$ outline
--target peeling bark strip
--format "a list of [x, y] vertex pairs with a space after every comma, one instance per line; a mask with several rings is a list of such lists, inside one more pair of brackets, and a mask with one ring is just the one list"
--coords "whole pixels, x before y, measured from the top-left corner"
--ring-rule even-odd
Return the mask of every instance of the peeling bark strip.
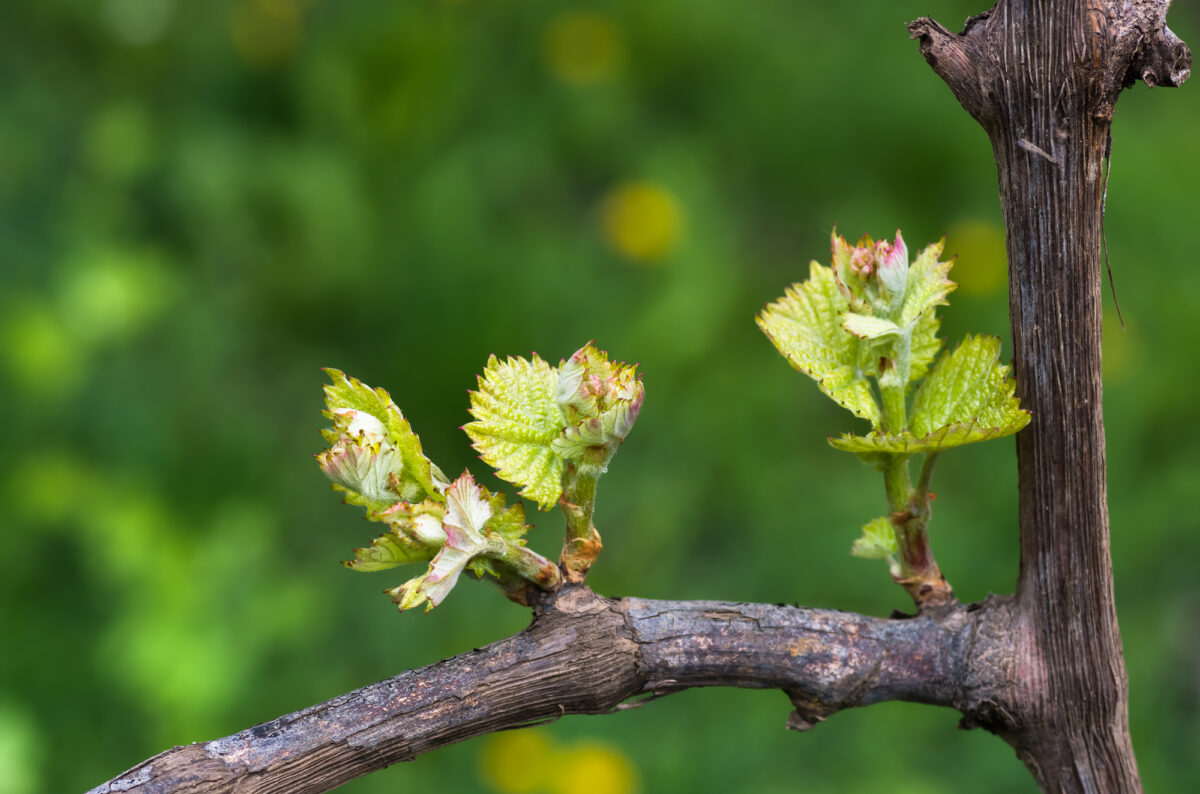
[[568, 587], [540, 611], [529, 629], [506, 640], [384, 681], [216, 741], [175, 748], [146, 761], [88, 794], [244, 793], [313, 794], [437, 748], [486, 733], [554, 719], [566, 714], [599, 714], [640, 704], [634, 697], [652, 698], [700, 685], [783, 689], [799, 709], [788, 725], [803, 730], [839, 710], [889, 700], [904, 700], [954, 707], [968, 712], [987, 711], [1001, 694], [981, 685], [991, 672], [973, 668], [972, 659], [994, 659], [1011, 633], [1011, 600], [1001, 599], [912, 619], [882, 619], [828, 610], [718, 602], [680, 602], [602, 598], [583, 586]]
[[1024, 629], [1019, 639], [1022, 670], [1016, 709], [997, 726], [1047, 792], [1141, 792], [1128, 729], [1126, 677], [1114, 603], [1106, 496], [1101, 364], [1103, 163], [1117, 95], [1139, 78], [1149, 85], [1179, 85], [1190, 75], [1191, 51], [1164, 25], [1169, 0], [1001, 0], [992, 10], [970, 20], [958, 36], [928, 18], [915, 21], [908, 27], [931, 66], [992, 139], [1007, 234], [1015, 377], [1022, 406], [1032, 411], [1032, 424], [1017, 436], [1021, 538], [1018, 607]]

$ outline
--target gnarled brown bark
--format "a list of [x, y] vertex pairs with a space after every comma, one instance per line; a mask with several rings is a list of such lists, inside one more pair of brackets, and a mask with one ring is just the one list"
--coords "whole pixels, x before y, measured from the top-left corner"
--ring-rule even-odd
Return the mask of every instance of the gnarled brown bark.
[[992, 140], [1007, 231], [1014, 366], [1018, 395], [1034, 419], [1017, 438], [1021, 540], [1017, 602], [1021, 623], [1019, 696], [994, 730], [1006, 737], [1045, 790], [1069, 792], [1133, 792], [1141, 789], [1128, 729], [1126, 677], [1114, 603], [1105, 477], [1105, 445], [1101, 398], [1102, 241], [1106, 159], [1114, 104], [1120, 91], [1139, 77], [1150, 85], [1178, 85], [1190, 75], [1190, 51], [1164, 24], [1169, 0], [1001, 0], [991, 11], [970, 20], [958, 36], [926, 18], [909, 25], [926, 58]]
[[584, 586], [570, 585], [543, 603], [530, 628], [512, 638], [387, 680], [219, 740], [175, 748], [150, 759], [89, 793], [190, 794], [225, 792], [308, 794], [326, 791], [353, 778], [469, 737], [573, 714], [596, 714], [636, 705], [630, 698], [659, 696], [693, 687], [714, 685], [782, 689], [796, 707], [788, 726], [803, 731], [838, 710], [889, 700], [905, 700], [954, 707], [969, 713], [1008, 696], [991, 691], [995, 659], [1002, 658], [1010, 631], [996, 628], [1011, 623], [1011, 599], [997, 598], [976, 607], [962, 607], [912, 619], [879, 619], [830, 610], [718, 602], [679, 602], [601, 598]]

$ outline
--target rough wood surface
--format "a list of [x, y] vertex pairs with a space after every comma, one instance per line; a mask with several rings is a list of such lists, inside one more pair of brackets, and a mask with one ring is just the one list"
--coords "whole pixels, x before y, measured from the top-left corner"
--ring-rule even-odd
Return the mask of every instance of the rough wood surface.
[[[327, 791], [348, 780], [473, 736], [573, 714], [599, 714], [630, 706], [630, 698], [652, 698], [699, 685], [781, 689], [788, 694], [795, 709], [787, 725], [803, 731], [837, 710], [888, 700], [904, 700], [954, 707], [964, 711], [985, 710], [999, 697], [986, 684], [1011, 630], [995, 628], [1011, 622], [1011, 600], [1003, 599], [910, 619], [882, 619], [841, 612], [755, 604], [604, 599], [583, 586], [570, 586], [541, 607], [530, 628], [511, 638], [387, 680], [225, 738], [168, 750], [89, 793], [137, 792], [141, 794], [236, 792], [307, 794]], [[983, 669], [973, 663], [988, 658]]]
[[990, 137], [997, 165], [1009, 260], [1011, 322], [1018, 396], [1034, 420], [1017, 438], [1021, 537], [1018, 606], [1024, 630], [1019, 634], [1020, 691], [1001, 723], [989, 726], [1007, 738], [1045, 790], [1068, 792], [1135, 792], [1141, 789], [1128, 729], [1126, 676], [1115, 611], [1106, 494], [1101, 365], [1103, 193], [1105, 164], [1114, 104], [1120, 91], [1139, 78], [1151, 85], [1179, 85], [1190, 73], [1190, 51], [1164, 24], [1168, 0], [1008, 0], [969, 22], [959, 36], [928, 19], [909, 25], [928, 61]]

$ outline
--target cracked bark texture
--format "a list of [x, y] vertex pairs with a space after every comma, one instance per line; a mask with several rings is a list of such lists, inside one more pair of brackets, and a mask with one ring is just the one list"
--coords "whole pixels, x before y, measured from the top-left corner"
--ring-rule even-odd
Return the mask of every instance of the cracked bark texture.
[[1017, 438], [1020, 496], [1020, 567], [1017, 594], [974, 605], [929, 608], [913, 619], [882, 619], [828, 610], [715, 602], [673, 602], [601, 598], [582, 585], [569, 585], [536, 604], [532, 626], [513, 638], [392, 678], [229, 737], [166, 751], [93, 790], [93, 794], [116, 792], [323, 792], [360, 775], [473, 736], [574, 714], [602, 714], [691, 686], [780, 688], [795, 707], [787, 725], [804, 731], [838, 710], [891, 699], [956, 708], [965, 727], [984, 727], [1008, 740], [1046, 792], [1139, 792], [1141, 787], [1128, 733], [1126, 679], [1114, 606], [1105, 485], [1100, 369], [1102, 209], [1109, 128], [1117, 95], [1139, 78], [1149, 85], [1179, 86], [1190, 74], [1191, 52], [1164, 24], [1168, 0], [1009, 0], [970, 20], [959, 35], [926, 18], [908, 26], [928, 61], [990, 137], [997, 163], [1010, 263], [1010, 298], [1018, 394], [1034, 420]]
[[1190, 76], [1191, 52], [1164, 24], [1169, 0], [1007, 0], [969, 21], [958, 36], [928, 18], [909, 25], [928, 62], [990, 137], [997, 166], [1009, 257], [1010, 303], [1017, 394], [1034, 419], [1017, 438], [1021, 541], [1017, 604], [1020, 617], [1020, 691], [1011, 711], [988, 727], [1006, 737], [1047, 792], [1133, 792], [1142, 790], [1128, 731], [1126, 677], [1114, 603], [1105, 476], [1105, 445], [1101, 398], [1102, 242], [1105, 169], [1114, 104], [1120, 91], [1139, 79], [1150, 85], [1177, 86]]
[[1005, 657], [1012, 624], [1011, 599], [1003, 598], [908, 619], [882, 619], [835, 611], [771, 605], [602, 598], [584, 586], [568, 586], [540, 606], [530, 627], [514, 637], [384, 681], [222, 739], [175, 748], [146, 761], [88, 794], [235, 792], [306, 794], [326, 791], [356, 777], [473, 736], [554, 719], [566, 714], [597, 714], [640, 705], [644, 700], [699, 686], [774, 688], [786, 691], [795, 708], [787, 726], [803, 731], [838, 710], [889, 700], [906, 700], [986, 713], [998, 695], [994, 690], [996, 661]]

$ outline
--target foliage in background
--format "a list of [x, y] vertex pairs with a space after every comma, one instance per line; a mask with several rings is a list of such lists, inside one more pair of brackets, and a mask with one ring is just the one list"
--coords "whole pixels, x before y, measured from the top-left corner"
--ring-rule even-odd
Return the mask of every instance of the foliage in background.
[[[604, 478], [605, 560], [588, 579], [601, 593], [805, 603], [886, 614], [907, 597], [844, 554], [862, 522], [862, 465], [814, 442], [844, 430], [842, 413], [787, 372], [748, 319], [786, 283], [804, 278], [807, 253], [823, 248], [831, 229], [885, 229], [899, 221], [912, 239], [945, 239], [961, 286], [942, 332], [1007, 328], [1002, 231], [987, 140], [927, 69], [902, 27], [919, 14], [960, 20], [983, 7], [951, 0], [862, 3], [850, 17], [838, 4], [699, 0], [510, 3], [493, 0], [216, 0], [56, 0], [6, 5], [0, 22], [0, 389], [7, 412], [0, 566], [0, 792], [79, 791], [172, 744], [213, 738], [521, 629], [523, 610], [498, 608], [487, 588], [462, 588], [436, 621], [400, 621], [372, 604], [378, 577], [348, 576], [334, 563], [365, 526], [335, 503], [313, 466], [317, 370], [331, 363], [388, 388], [421, 434], [422, 449], [451, 473], [477, 464], [454, 427], [469, 421], [463, 378], [496, 350], [564, 352], [590, 337], [639, 360], [653, 398], [638, 420], [637, 448]], [[1140, 87], [1120, 99], [1106, 233], [1128, 331], [1105, 327], [1108, 457], [1117, 593], [1131, 683], [1133, 735], [1147, 789], [1184, 792], [1200, 786], [1198, 690], [1200, 518], [1189, 509], [1199, 472], [1191, 369], [1200, 286], [1187, 234], [1196, 214], [1195, 91], [1152, 93]], [[1022, 791], [1028, 775], [995, 737], [955, 731], [955, 715], [898, 703], [840, 715], [801, 738], [782, 729], [789, 705], [779, 692], [695, 692], [609, 717], [568, 719], [544, 730], [555, 748], [604, 741], [625, 757], [646, 791], [892, 791], [899, 776], [921, 791]], [[964, 601], [1014, 589], [1016, 508], [1011, 442], [966, 448], [939, 474], [938, 555]], [[363, 794], [441, 783], [457, 790], [493, 790], [479, 769], [489, 745], [468, 742], [344, 787]], [[1192, 44], [1200, 40], [1200, 9], [1177, 2], [1171, 27]], [[530, 544], [550, 548], [563, 531], [548, 516], [529, 532]], [[866, 108], [903, 108], [880, 123]], [[934, 756], [910, 751], [917, 746], [954, 748]]]

